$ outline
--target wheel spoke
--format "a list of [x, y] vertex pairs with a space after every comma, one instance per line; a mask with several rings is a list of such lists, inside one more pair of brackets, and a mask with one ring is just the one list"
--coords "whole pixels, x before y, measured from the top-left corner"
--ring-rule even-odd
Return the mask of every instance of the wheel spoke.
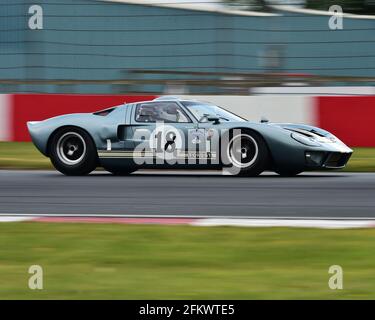
[[251, 166], [256, 160], [258, 156], [258, 147], [257, 143], [254, 138], [246, 134], [242, 134], [237, 136], [233, 137], [229, 145], [229, 156], [230, 160], [235, 167], [245, 168]]
[[64, 164], [71, 165], [75, 165], [79, 163], [84, 158], [86, 151], [86, 145], [85, 141], [81, 135], [75, 132], [68, 132], [61, 136], [58, 141], [56, 146], [56, 150], [59, 158]]

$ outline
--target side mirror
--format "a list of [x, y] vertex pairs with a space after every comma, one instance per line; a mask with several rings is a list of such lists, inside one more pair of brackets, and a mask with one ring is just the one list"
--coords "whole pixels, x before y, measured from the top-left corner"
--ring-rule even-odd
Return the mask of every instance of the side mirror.
[[262, 117], [260, 122], [263, 123], [268, 123], [269, 121], [267, 118], [263, 117]]
[[220, 118], [214, 115], [208, 115], [207, 117], [207, 121], [212, 122], [215, 124], [219, 124], [220, 122]]

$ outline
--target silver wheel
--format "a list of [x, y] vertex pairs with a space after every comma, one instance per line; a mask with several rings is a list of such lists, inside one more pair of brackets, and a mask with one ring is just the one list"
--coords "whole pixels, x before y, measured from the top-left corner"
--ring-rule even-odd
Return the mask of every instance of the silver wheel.
[[255, 139], [251, 136], [247, 134], [240, 134], [232, 138], [228, 145], [227, 151], [227, 155], [232, 164], [238, 168], [246, 168], [252, 166], [258, 158], [259, 150], [258, 145]]
[[71, 166], [80, 163], [83, 159], [86, 153], [86, 144], [84, 139], [79, 133], [75, 132], [67, 132], [60, 137], [57, 142], [56, 147], [56, 152], [60, 161], [67, 165]]

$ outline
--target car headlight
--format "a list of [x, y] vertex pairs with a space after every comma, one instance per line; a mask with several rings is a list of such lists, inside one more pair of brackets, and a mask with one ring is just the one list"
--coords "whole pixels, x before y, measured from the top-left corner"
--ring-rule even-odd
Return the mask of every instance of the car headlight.
[[335, 136], [331, 134], [328, 138], [329, 138], [331, 142], [336, 143], [341, 145], [345, 145], [340, 139]]
[[294, 131], [291, 135], [292, 138], [297, 141], [305, 145], [315, 147], [321, 146], [320, 145], [317, 141], [312, 138], [306, 136], [295, 132]]
[[332, 143], [340, 145], [345, 145], [342, 141], [335, 136], [331, 134], [328, 135], [323, 137], [319, 137], [321, 138], [317, 139], [317, 142], [322, 143]]

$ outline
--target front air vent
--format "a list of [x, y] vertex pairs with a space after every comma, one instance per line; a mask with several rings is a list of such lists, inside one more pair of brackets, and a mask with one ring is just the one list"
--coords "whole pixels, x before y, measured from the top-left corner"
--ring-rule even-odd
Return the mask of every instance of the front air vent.
[[325, 167], [330, 168], [341, 168], [345, 166], [351, 156], [351, 153], [343, 153], [337, 152], [333, 152], [329, 154], [324, 164]]
[[115, 108], [108, 108], [110, 109], [101, 110], [94, 113], [92, 114], [99, 116], [106, 116], [111, 113], [111, 112], [115, 110]]

